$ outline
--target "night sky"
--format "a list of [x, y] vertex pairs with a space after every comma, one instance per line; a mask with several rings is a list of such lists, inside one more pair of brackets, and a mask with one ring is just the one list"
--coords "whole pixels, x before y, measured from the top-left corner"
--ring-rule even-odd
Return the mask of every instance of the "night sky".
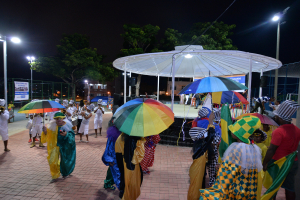
[[[10, 0], [1, 2], [0, 11], [0, 34], [8, 36], [17, 36], [22, 40], [22, 44], [14, 44], [8, 41], [8, 77], [30, 78], [29, 66], [26, 59], [27, 55], [40, 56], [56, 55], [56, 46], [64, 33], [70, 34], [77, 33], [89, 35], [91, 47], [98, 49], [99, 54], [107, 55], [105, 62], [113, 62], [122, 47], [123, 41], [120, 35], [123, 30], [123, 23], [133, 23], [141, 25], [151, 24], [160, 26], [159, 38], [163, 37], [165, 29], [170, 28], [178, 29], [181, 33], [189, 31], [193, 23], [213, 21], [229, 6], [232, 0], [180, 1], [174, 0], [130, 1], [78, 1], [74, 0], [46, 1], [34, 0], [28, 1]], [[261, 54], [272, 57], [276, 56], [276, 49], [277, 23], [269, 21], [274, 15], [289, 6], [290, 8], [282, 21], [287, 21], [281, 27], [280, 60], [285, 64], [300, 61], [299, 55], [300, 39], [300, 1], [278, 0], [237, 0], [234, 4], [219, 20], [229, 24], [236, 24], [236, 28], [233, 30], [234, 34], [231, 38], [239, 50]], [[33, 72], [35, 78], [47, 80], [54, 80], [52, 76], [48, 76], [42, 73]], [[2, 43], [0, 44], [1, 62], [0, 76], [3, 77]]]

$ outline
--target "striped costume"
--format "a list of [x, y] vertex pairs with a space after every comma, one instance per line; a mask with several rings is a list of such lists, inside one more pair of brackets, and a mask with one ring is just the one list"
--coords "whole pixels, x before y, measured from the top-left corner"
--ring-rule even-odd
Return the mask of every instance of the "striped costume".
[[146, 139], [145, 146], [145, 154], [143, 159], [140, 164], [143, 172], [148, 172], [149, 174], [149, 170], [148, 167], [152, 167], [154, 162], [155, 147], [161, 139], [159, 135], [153, 135], [155, 136], [151, 136], [144, 138]]

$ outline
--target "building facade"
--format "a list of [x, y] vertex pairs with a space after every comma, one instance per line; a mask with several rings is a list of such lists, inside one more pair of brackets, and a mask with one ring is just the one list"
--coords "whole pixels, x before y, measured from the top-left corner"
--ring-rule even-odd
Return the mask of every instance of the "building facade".
[[103, 83], [98, 82], [100, 81], [91, 81], [87, 83], [86, 83], [84, 87], [84, 100], [87, 100], [88, 92], [88, 88], [90, 88], [90, 98], [91, 100], [96, 97], [99, 96], [112, 96], [115, 92], [114, 81]]

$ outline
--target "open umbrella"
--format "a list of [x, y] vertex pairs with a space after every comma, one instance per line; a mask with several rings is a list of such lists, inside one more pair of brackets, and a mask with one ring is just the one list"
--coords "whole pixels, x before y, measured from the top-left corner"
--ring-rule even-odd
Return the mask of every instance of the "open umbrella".
[[251, 115], [259, 118], [262, 124], [266, 124], [276, 126], [278, 127], [279, 125], [272, 119], [265, 115], [264, 115], [257, 113], [247, 113], [243, 114], [239, 116], [236, 118], [237, 120], [242, 118], [242, 117]]
[[240, 103], [240, 102], [244, 104], [245, 105], [249, 104], [249, 103], [240, 93], [232, 91], [225, 91], [221, 92], [213, 92], [212, 95], [212, 103], [221, 104], [227, 103], [231, 104], [231, 103], [235, 104], [236, 103]]
[[64, 108], [66, 108], [65, 107], [58, 103], [54, 101], [46, 100], [37, 100], [39, 101], [34, 101], [27, 104], [21, 108], [18, 112], [19, 113], [43, 113], [50, 112], [59, 111], [59, 109]]
[[121, 131], [131, 136], [148, 137], [146, 136], [156, 135], [160, 133], [169, 127], [174, 121], [174, 114], [170, 108], [158, 101], [151, 99], [143, 99], [139, 98], [130, 101], [118, 108], [113, 116], [114, 118], [114, 125]]
[[186, 87], [182, 90], [181, 90], [179, 94], [188, 94], [185, 92], [194, 93], [200, 93], [215, 92], [228, 91], [239, 90], [243, 90], [248, 89], [246, 86], [231, 79], [226, 78], [222, 77], [207, 77], [200, 80], [198, 80], [189, 85], [189, 87]]

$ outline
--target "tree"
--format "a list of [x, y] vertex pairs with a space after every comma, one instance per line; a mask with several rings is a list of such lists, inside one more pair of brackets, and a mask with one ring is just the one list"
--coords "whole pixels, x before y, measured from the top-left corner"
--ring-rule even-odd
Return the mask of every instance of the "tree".
[[[217, 22], [208, 29], [206, 33], [199, 38], [200, 39], [193, 44], [196, 45], [202, 45], [204, 49], [209, 50], [235, 50], [238, 48], [232, 44], [232, 40], [228, 37], [232, 35], [232, 31], [237, 25], [229, 25], [222, 22]], [[188, 45], [195, 41], [196, 38], [202, 34], [211, 23], [209, 22], [201, 23], [203, 22], [199, 22], [194, 24], [192, 28], [187, 32], [183, 34], [179, 33], [177, 30], [171, 29], [167, 29], [165, 32], [165, 39], [161, 40], [162, 48], [169, 51], [174, 50], [175, 46], [184, 45]]]
[[[158, 26], [154, 26], [149, 24], [144, 26], [140, 26], [135, 24], [125, 24], [124, 26], [123, 24], [124, 33], [120, 35], [122, 36], [124, 40], [124, 44], [123, 45], [124, 49], [121, 49], [121, 56], [126, 56], [151, 52], [159, 52], [158, 48], [156, 46], [156, 37], [160, 29]], [[139, 74], [137, 78], [136, 89], [136, 96], [139, 96], [139, 92], [141, 79], [141, 74]]]
[[32, 69], [41, 72], [53, 75], [60, 78], [71, 86], [72, 90], [72, 96], [74, 100], [75, 98], [76, 84], [81, 81], [85, 78], [89, 78], [93, 80], [98, 80], [102, 82], [111, 80], [117, 76], [117, 72], [113, 68], [111, 63], [103, 64], [103, 56], [98, 54], [96, 48], [91, 48], [89, 45], [89, 39], [87, 36], [79, 34], [67, 35], [65, 34], [61, 40], [61, 45], [57, 45], [57, 50], [58, 52], [56, 56], [51, 56], [39, 57], [33, 65]]

